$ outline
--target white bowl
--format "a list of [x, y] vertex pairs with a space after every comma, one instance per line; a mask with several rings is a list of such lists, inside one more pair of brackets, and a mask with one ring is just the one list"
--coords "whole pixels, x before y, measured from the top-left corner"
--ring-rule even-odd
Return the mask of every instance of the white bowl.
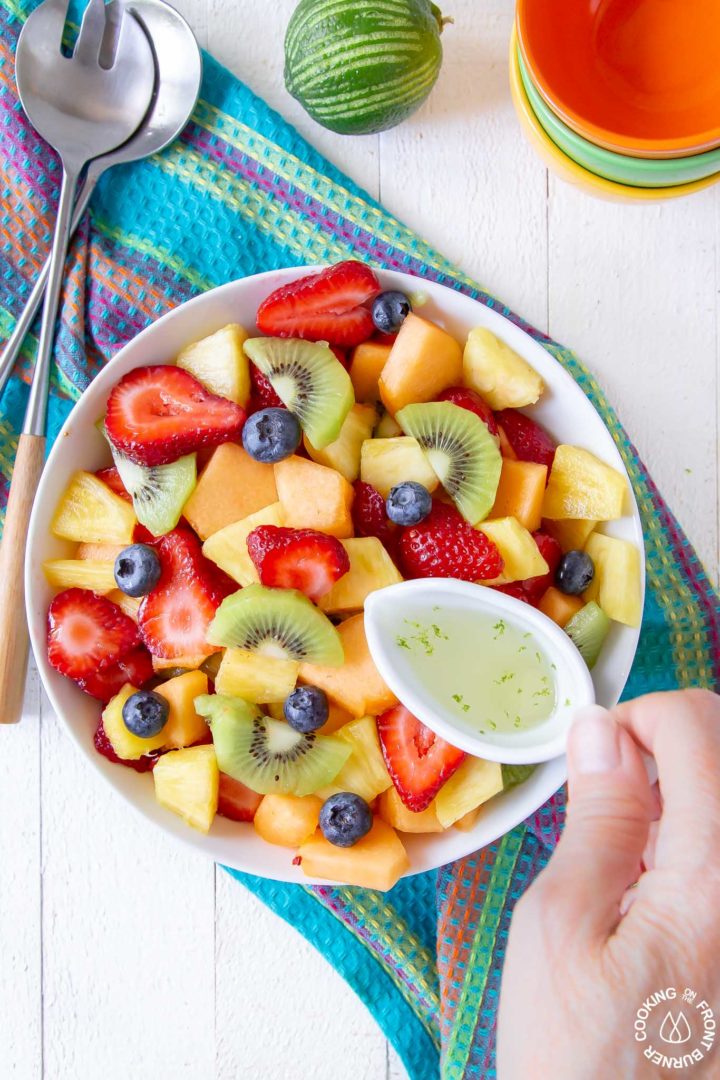
[[[110, 390], [124, 374], [141, 365], [172, 362], [183, 347], [233, 321], [252, 329], [258, 304], [274, 289], [317, 267], [272, 271], [224, 285], [191, 300], [165, 315], [120, 350], [79, 400], [56, 440], [39, 485], [29, 529], [26, 569], [26, 597], [31, 640], [41, 677], [54, 709], [93, 768], [101, 772], [111, 786], [152, 822], [212, 859], [239, 870], [274, 879], [307, 884], [311, 881], [292, 862], [293, 852], [264, 843], [251, 828], [218, 817], [207, 836], [197, 833], [155, 802], [151, 777], [108, 762], [95, 751], [92, 740], [101, 707], [48, 665], [46, 651], [46, 612], [53, 594], [41, 570], [44, 560], [69, 556], [72, 546], [52, 536], [49, 526], [58, 498], [77, 469], [94, 470], [110, 463], [106, 444], [94, 424], [103, 415]], [[543, 376], [547, 390], [532, 413], [561, 442], [581, 445], [625, 474], [623, 462], [601, 418], [569, 374], [533, 339], [511, 322], [477, 301], [441, 285], [396, 272], [383, 271], [378, 273], [384, 287], [425, 294], [427, 301], [421, 312], [463, 340], [472, 328], [484, 325], [521, 355]], [[490, 801], [471, 832], [452, 829], [442, 834], [404, 837], [410, 860], [409, 875], [432, 869], [471, 853], [500, 837], [541, 806], [566, 780], [565, 759], [558, 758], [541, 765], [524, 784]], [[610, 707], [618, 701], [633, 663], [640, 631], [614, 624], [593, 674], [597, 703]], [[637, 506], [632, 498], [631, 513], [607, 530], [642, 547], [642, 532]]]

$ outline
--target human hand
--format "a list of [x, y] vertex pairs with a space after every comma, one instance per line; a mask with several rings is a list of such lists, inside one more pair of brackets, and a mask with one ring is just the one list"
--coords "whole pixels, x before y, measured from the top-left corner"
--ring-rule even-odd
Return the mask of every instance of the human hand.
[[[672, 1059], [699, 1052], [682, 1066], [681, 1073], [700, 1078], [720, 1076], [720, 1052], [714, 1026], [720, 1013], [720, 698], [703, 689], [649, 695], [610, 711], [591, 709], [572, 726], [568, 745], [569, 805], [566, 829], [549, 864], [517, 904], [512, 921], [501, 989], [497, 1049], [498, 1080], [601, 1080], [679, 1075], [678, 1067], [646, 1056], [650, 1049]], [[655, 756], [660, 787], [650, 785], [639, 747]], [[687, 1037], [687, 1029], [680, 1020], [673, 1036], [672, 1022], [682, 1011], [691, 1035], [683, 1042], [666, 1042], [661, 1036]], [[678, 997], [652, 1005], [647, 999], [671, 987]], [[686, 989], [697, 996], [682, 1000]], [[715, 1010], [715, 1020], [701, 1004]], [[668, 1010], [674, 1015], [663, 1028]]]

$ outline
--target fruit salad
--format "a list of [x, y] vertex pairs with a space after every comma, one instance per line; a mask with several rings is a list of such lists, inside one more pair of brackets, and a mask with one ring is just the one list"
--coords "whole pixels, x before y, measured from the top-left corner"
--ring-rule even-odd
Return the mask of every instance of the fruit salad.
[[48, 662], [99, 703], [94, 746], [109, 761], [148, 775], [160, 805], [206, 833], [218, 814], [236, 824], [238, 844], [250, 828], [309, 876], [379, 889], [390, 888], [409, 867], [403, 836], [473, 828], [488, 801], [526, 778], [531, 767], [509, 767], [471, 757], [428, 730], [392, 693], [375, 668], [366, 640], [363, 609], [369, 593], [413, 577], [455, 578], [502, 591], [537, 608], [566, 631], [590, 667], [596, 662], [613, 621], [636, 627], [641, 619], [641, 560], [636, 547], [602, 530], [626, 512], [627, 478], [580, 446], [558, 445], [531, 415], [545, 388], [538, 372], [482, 326], [461, 342], [413, 308], [413, 297], [383, 288], [371, 268], [352, 260], [300, 278], [268, 295], [257, 311], [255, 328], [229, 325], [183, 349], [174, 362], [132, 369], [113, 388], [97, 425], [108, 445], [105, 468], [77, 472], [58, 500], [51, 531], [76, 546], [71, 557], [45, 562], [44, 573], [56, 592], [48, 610]]

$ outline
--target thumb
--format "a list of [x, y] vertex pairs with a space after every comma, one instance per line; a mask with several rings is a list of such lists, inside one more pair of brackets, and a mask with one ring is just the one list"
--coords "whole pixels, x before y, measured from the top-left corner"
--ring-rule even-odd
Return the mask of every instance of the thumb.
[[569, 798], [567, 824], [557, 850], [543, 876], [555, 903], [562, 910], [555, 913], [571, 919], [578, 932], [604, 942], [620, 920], [620, 902], [627, 888], [636, 882], [641, 872], [641, 861], [653, 815], [653, 803], [649, 781], [640, 751], [628, 732], [618, 725], [612, 713], [597, 705], [579, 711], [570, 732], [568, 746]]

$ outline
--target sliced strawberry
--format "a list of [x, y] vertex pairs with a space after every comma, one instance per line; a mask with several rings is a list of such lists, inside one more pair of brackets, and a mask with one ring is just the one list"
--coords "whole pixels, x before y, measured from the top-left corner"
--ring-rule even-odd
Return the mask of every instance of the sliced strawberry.
[[414, 578], [429, 577], [445, 577], [474, 582], [493, 579], [499, 576], [503, 570], [504, 562], [496, 546], [484, 533], [468, 524], [455, 507], [435, 500], [430, 513], [420, 524], [402, 529], [400, 544], [401, 569], [406, 577]]
[[279, 408], [286, 408], [278, 396], [267, 378], [254, 364], [249, 364], [252, 389], [251, 398], [248, 408], [249, 413], [253, 413], [263, 409], [272, 407]]
[[315, 602], [329, 592], [332, 587], [351, 568], [347, 552], [339, 540], [324, 533], [308, 529], [295, 529], [270, 526], [259, 526], [248, 535], [247, 542], [248, 552], [258, 572], [262, 584], [273, 587], [298, 589]]
[[244, 822], [249, 822], [253, 820], [258, 807], [263, 797], [258, 794], [239, 781], [220, 771], [217, 813], [233, 821]]
[[143, 756], [135, 760], [120, 759], [115, 752], [105, 732], [103, 722], [101, 717], [93, 739], [97, 752], [113, 763], [117, 763], [130, 768], [139, 773], [144, 773], [151, 771], [160, 755], [152, 756]]
[[316, 274], [308, 275], [276, 290], [260, 305], [257, 315], [257, 328], [267, 335], [285, 337], [298, 337], [316, 341], [325, 340], [331, 345], [350, 347], [369, 339], [375, 330], [369, 309], [363, 305], [380, 292], [380, 283], [371, 269], [362, 263], [351, 260], [334, 265]]
[[145, 645], [154, 656], [166, 659], [174, 659], [185, 655], [210, 654], [219, 650], [207, 642], [207, 631], [218, 607], [226, 593], [218, 578], [216, 567], [203, 556], [200, 542], [193, 532], [186, 528], [177, 528], [154, 542], [162, 565], [161, 577], [155, 589], [145, 597], [140, 606], [138, 615], [140, 631]]
[[403, 803], [413, 812], [421, 812], [427, 808], [439, 790], [465, 759], [466, 754], [436, 735], [416, 718], [405, 706], [400, 704], [378, 717], [377, 724], [383, 755], [394, 785]]
[[205, 446], [214, 446], [240, 438], [246, 415], [244, 410], [234, 402], [211, 393], [187, 371], [173, 366], [154, 365], [135, 369], [124, 376], [111, 392], [108, 402], [105, 422], [107, 434], [113, 446], [139, 464], [150, 466], [168, 463]]
[[336, 358], [342, 365], [347, 370], [349, 366], [349, 355], [346, 349], [344, 349], [336, 345], [331, 345], [330, 348]]
[[83, 691], [104, 703], [109, 702], [128, 682], [139, 689], [155, 675], [150, 654], [142, 645], [130, 653], [117, 663], [97, 670], [78, 680], [78, 684]]
[[132, 504], [132, 497], [125, 487], [118, 471], [114, 466], [96, 471], [95, 475], [107, 485], [114, 493], [118, 495], [126, 501]]
[[53, 599], [48, 612], [48, 659], [52, 666], [62, 674], [76, 680], [87, 678], [99, 670], [116, 664], [141, 644], [137, 626], [118, 606], [106, 598], [85, 589], [71, 588], [60, 593]]
[[439, 394], [438, 401], [448, 401], [477, 415], [486, 425], [492, 435], [498, 436], [498, 428], [494, 413], [490, 407], [478, 393], [471, 389], [463, 387], [450, 387]]
[[562, 550], [560, 544], [550, 535], [541, 531], [537, 531], [533, 535], [540, 551], [548, 565], [549, 569], [546, 574], [496, 587], [499, 591], [525, 601], [533, 606], [537, 606], [544, 593], [553, 583], [556, 571], [562, 557]]
[[367, 537], [371, 536], [379, 539], [394, 560], [398, 562], [398, 543], [400, 536], [400, 529], [387, 518], [385, 498], [371, 485], [359, 480], [354, 483], [355, 494], [352, 506], [352, 515], [355, 533], [359, 536]]
[[554, 461], [555, 449], [555, 443], [547, 432], [541, 426], [524, 414], [514, 409], [501, 410], [497, 415], [497, 420], [501, 424], [509, 443], [519, 460], [533, 462], [546, 465], [550, 469]]

